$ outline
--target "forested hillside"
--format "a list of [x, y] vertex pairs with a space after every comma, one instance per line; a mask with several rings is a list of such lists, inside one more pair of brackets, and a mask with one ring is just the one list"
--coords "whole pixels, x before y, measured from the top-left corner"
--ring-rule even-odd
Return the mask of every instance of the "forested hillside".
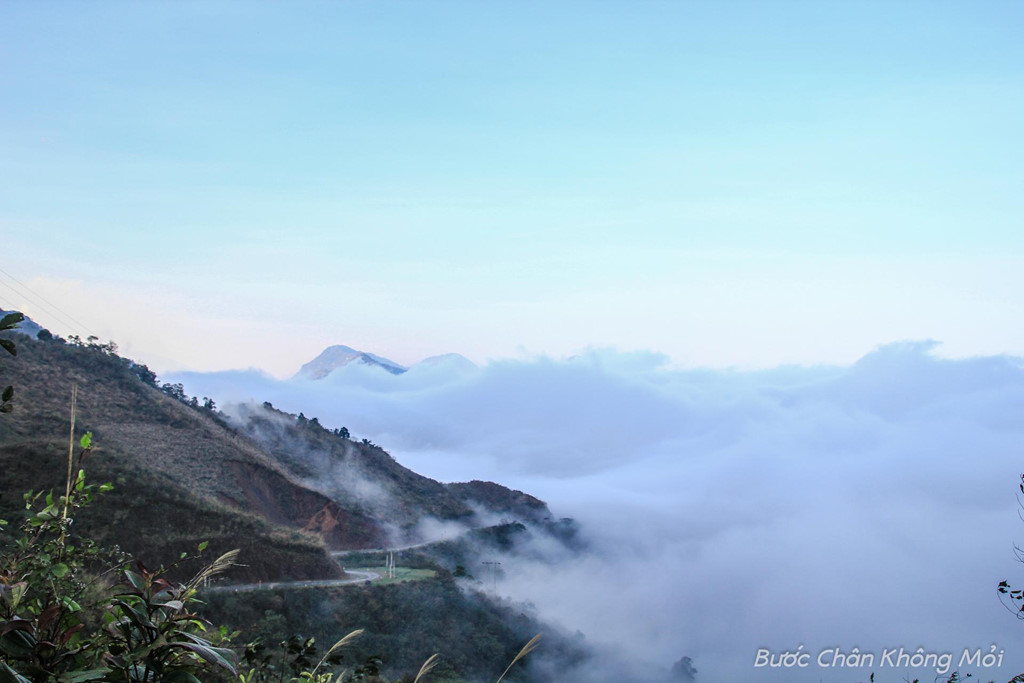
[[[211, 398], [189, 398], [180, 385], [162, 385], [148, 367], [119, 356], [115, 344], [54, 338], [44, 331], [36, 338], [3, 334], [17, 343], [17, 357], [4, 359], [2, 381], [17, 388], [0, 423], [0, 519], [16, 520], [25, 515], [24, 491], [62, 491], [67, 470], [69, 420], [74, 390], [76, 436], [89, 432], [92, 445], [78, 450], [73, 469], [85, 468], [90, 482], [111, 482], [114, 487], [74, 514], [74, 535], [118, 548], [151, 567], [174, 564], [182, 554], [201, 546], [216, 554], [240, 548], [235, 566], [217, 578], [219, 588], [205, 595], [205, 616], [238, 631], [237, 639], [272, 644], [296, 634], [329, 642], [356, 628], [365, 629], [361, 642], [344, 655], [368, 682], [379, 673], [391, 677], [414, 668], [434, 651], [447, 655], [433, 675], [436, 681], [491, 680], [542, 625], [519, 607], [498, 601], [456, 565], [477, 561], [480, 550], [514, 551], [515, 543], [482, 544], [471, 539], [503, 537], [509, 524], [524, 530], [518, 518], [549, 531], [565, 524], [553, 522], [544, 502], [490, 482], [444, 485], [405, 469], [377, 444], [349, 439], [346, 429], [327, 430], [316, 420], [255, 403], [220, 412]], [[304, 580], [344, 578], [344, 571], [329, 551], [381, 548], [414, 538], [418, 524], [425, 519], [458, 524], [466, 530], [492, 523], [498, 514], [505, 524], [471, 533], [453, 549], [400, 552], [405, 567], [422, 567], [412, 580], [385, 585], [233, 592], [232, 584], [284, 581], [289, 588]], [[547, 653], [536, 660], [556, 669], [585, 658], [583, 648], [549, 629]], [[170, 569], [171, 576], [195, 570], [195, 562]], [[360, 559], [372, 563], [385, 561], [368, 550]], [[524, 668], [514, 680], [538, 680]]]
[[10, 515], [21, 506], [22, 491], [50, 488], [62, 481], [72, 387], [77, 386], [77, 425], [93, 434], [99, 447], [86, 464], [93, 480], [110, 480], [116, 487], [80, 522], [106, 540], [157, 563], [174, 557], [180, 549], [208, 539], [213, 547], [241, 548], [244, 567], [233, 577], [240, 581], [332, 577], [339, 572], [324, 550], [387, 546], [393, 535], [407, 533], [423, 518], [473, 522], [473, 513], [463, 497], [475, 498], [467, 491], [445, 486], [402, 467], [379, 446], [349, 439], [321, 427], [315, 419], [289, 415], [266, 405], [241, 406], [231, 422], [208, 400], [188, 399], [179, 385], [161, 387], [149, 369], [117, 355], [114, 345], [48, 338], [39, 341], [18, 335], [18, 357], [5, 364], [5, 381], [18, 387], [14, 408], [0, 423], [0, 463], [5, 473], [0, 490], [0, 513]]

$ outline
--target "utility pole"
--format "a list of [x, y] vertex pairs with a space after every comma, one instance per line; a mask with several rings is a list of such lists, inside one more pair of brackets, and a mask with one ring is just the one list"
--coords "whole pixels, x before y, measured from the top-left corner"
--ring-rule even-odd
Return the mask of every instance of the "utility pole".
[[481, 563], [484, 565], [489, 565], [492, 581], [492, 592], [496, 592], [496, 567], [501, 565], [501, 562], [493, 561], [485, 561]]

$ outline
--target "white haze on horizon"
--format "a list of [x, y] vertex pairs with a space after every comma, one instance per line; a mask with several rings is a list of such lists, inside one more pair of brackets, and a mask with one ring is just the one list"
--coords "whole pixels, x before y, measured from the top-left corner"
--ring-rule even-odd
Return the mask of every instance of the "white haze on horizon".
[[[442, 366], [397, 376], [359, 365], [343, 367], [321, 381], [279, 381], [257, 371], [175, 374], [189, 392], [222, 402], [271, 401], [277, 408], [316, 417], [327, 427], [347, 426], [355, 438], [370, 438], [415, 471], [443, 480], [490, 479], [547, 500], [556, 515], [577, 517], [594, 551], [567, 566], [509, 562], [500, 592], [535, 604], [541, 616], [645, 663], [666, 668], [685, 654], [693, 658], [701, 681], [824, 681], [899, 680], [909, 672], [890, 668], [775, 671], [752, 668], [756, 649], [818, 651], [829, 646], [877, 653], [893, 647], [960, 654], [965, 647], [1006, 650], [1002, 670], [965, 669], [981, 680], [1009, 678], [1024, 670], [1023, 626], [999, 604], [994, 586], [1002, 579], [1024, 585], [1024, 567], [1014, 561], [1013, 543], [1024, 539], [1014, 494], [1024, 463], [1024, 363], [1014, 357], [937, 358], [932, 341], [885, 345], [849, 367], [786, 367], [757, 372], [671, 369], [661, 354], [591, 351], [566, 361], [541, 358], [495, 362], [476, 370], [448, 373]], [[935, 675], [919, 669], [910, 676], [930, 681]]]

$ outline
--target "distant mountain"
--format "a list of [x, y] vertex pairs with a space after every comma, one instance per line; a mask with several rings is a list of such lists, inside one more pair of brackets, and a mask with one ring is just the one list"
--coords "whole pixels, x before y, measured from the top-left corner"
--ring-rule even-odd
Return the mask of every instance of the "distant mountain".
[[301, 367], [294, 378], [313, 379], [322, 379], [336, 369], [355, 363], [379, 367], [392, 374], [398, 375], [406, 372], [407, 368], [395, 362], [368, 352], [360, 351], [344, 345], [335, 345], [327, 348], [315, 358]]
[[329, 346], [320, 354], [308, 362], [294, 375], [298, 379], [316, 380], [323, 379], [336, 370], [357, 362], [362, 365], [380, 368], [394, 375], [400, 375], [408, 369], [394, 361], [366, 351], [360, 351], [348, 346], [339, 344], [335, 346]]
[[466, 357], [456, 353], [449, 353], [429, 357], [418, 362], [408, 368], [388, 359], [369, 352], [362, 351], [343, 345], [335, 345], [327, 348], [315, 358], [302, 366], [293, 378], [302, 379], [322, 379], [338, 368], [355, 363], [373, 367], [378, 367], [392, 374], [397, 375], [410, 371], [418, 371], [442, 369], [449, 372], [462, 373], [476, 370], [478, 366]]
[[447, 353], [426, 358], [413, 365], [408, 369], [411, 371], [428, 368], [441, 368], [452, 371], [461, 373], [476, 370], [478, 366], [466, 357], [456, 353]]

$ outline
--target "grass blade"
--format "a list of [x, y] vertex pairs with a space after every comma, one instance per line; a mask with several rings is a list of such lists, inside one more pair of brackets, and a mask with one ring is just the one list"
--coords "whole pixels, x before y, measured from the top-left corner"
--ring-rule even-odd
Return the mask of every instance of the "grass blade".
[[351, 632], [335, 643], [324, 655], [316, 667], [312, 670], [311, 674], [315, 674], [317, 670], [321, 667], [328, 657], [336, 650], [347, 645], [364, 632], [363, 628]]
[[414, 680], [413, 683], [419, 683], [420, 679], [427, 674], [434, 668], [435, 668], [439, 660], [439, 655], [436, 653], [432, 655], [424, 662]]
[[514, 665], [533, 651], [539, 644], [542, 634], [538, 633], [522, 648], [496, 682], [499, 683]]

